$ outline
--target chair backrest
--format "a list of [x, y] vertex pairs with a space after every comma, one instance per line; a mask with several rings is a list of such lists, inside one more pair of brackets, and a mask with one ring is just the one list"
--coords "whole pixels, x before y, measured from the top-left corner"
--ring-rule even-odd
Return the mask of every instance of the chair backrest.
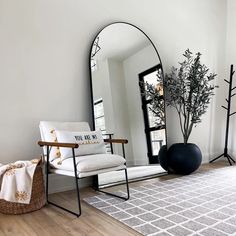
[[50, 142], [51, 141], [56, 141], [54, 140], [49, 140], [47, 133], [51, 133], [53, 130], [57, 130], [76, 131], [90, 131], [90, 128], [88, 123], [86, 122], [62, 122], [44, 121], [40, 121], [39, 127], [42, 141], [46, 141]]
[[[56, 139], [55, 130], [75, 131], [81, 132], [84, 131], [90, 131], [90, 127], [88, 123], [86, 122], [62, 122], [44, 121], [40, 121], [39, 128], [40, 128], [41, 140], [44, 141], [50, 142], [54, 142], [58, 141]], [[52, 148], [52, 149], [50, 152], [50, 159], [54, 159], [56, 157], [58, 150], [57, 148]], [[44, 154], [46, 154], [46, 148], [44, 148]]]

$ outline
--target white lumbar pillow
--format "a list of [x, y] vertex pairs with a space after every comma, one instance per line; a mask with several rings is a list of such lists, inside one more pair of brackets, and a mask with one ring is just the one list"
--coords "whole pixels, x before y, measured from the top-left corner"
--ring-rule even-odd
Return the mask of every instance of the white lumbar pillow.
[[[62, 131], [56, 130], [57, 141], [60, 143], [75, 143], [79, 144], [79, 148], [75, 149], [75, 156], [80, 156], [97, 154], [101, 154], [106, 153], [105, 143], [104, 142], [101, 131], [100, 130], [96, 131], [76, 132], [66, 131]], [[66, 159], [64, 158], [72, 157], [72, 152], [71, 148], [60, 148], [61, 158], [61, 160]]]

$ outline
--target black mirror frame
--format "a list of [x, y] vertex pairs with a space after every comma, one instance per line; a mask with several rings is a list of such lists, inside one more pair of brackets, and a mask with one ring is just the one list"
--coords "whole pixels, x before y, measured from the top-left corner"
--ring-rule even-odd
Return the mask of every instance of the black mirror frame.
[[[145, 32], [135, 25], [131, 23], [120, 21], [116, 21], [118, 22], [113, 22], [107, 25], [103, 26], [95, 36], [90, 47], [89, 56], [89, 67], [90, 85], [91, 102], [92, 112], [92, 130], [95, 130], [94, 111], [93, 96], [92, 77], [91, 59], [92, 49], [95, 41], [98, 36], [105, 28], [114, 24], [120, 23], [129, 25], [135, 28], [145, 35], [150, 42], [154, 49], [159, 59], [160, 63], [159, 62], [162, 73], [162, 77], [164, 81], [164, 73], [161, 59], [156, 47], [150, 38]], [[166, 113], [166, 104], [165, 107], [165, 124], [166, 142], [166, 146], [168, 146], [167, 143], [167, 138]], [[164, 88], [163, 94], [164, 100], [164, 104], [165, 102], [165, 90]]]

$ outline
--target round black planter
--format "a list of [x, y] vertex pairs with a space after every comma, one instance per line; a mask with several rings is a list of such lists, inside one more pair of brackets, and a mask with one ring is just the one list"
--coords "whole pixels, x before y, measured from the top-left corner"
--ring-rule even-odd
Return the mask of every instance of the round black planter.
[[185, 144], [183, 143], [176, 143], [171, 146], [168, 150], [168, 162], [169, 170], [173, 172], [178, 174], [182, 174], [186, 175], [191, 173], [198, 169], [198, 168], [201, 164], [202, 159], [202, 155], [200, 150], [197, 145], [190, 143]]

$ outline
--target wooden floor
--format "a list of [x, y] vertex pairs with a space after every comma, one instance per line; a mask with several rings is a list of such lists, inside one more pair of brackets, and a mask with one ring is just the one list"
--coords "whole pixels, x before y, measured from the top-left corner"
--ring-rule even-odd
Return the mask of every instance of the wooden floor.
[[[70, 214], [48, 205], [38, 211], [28, 214], [13, 216], [0, 214], [0, 236], [51, 236], [83, 236], [87, 235], [92, 236], [122, 236], [141, 235], [128, 227], [90, 206], [82, 201], [82, 213], [81, 217], [77, 218]], [[51, 196], [55, 201], [59, 200], [70, 207], [76, 209], [76, 196], [74, 191], [69, 191], [63, 193], [55, 194]], [[206, 171], [213, 168], [220, 168], [228, 165], [228, 162], [220, 161], [215, 163], [202, 165], [198, 171]], [[169, 175], [129, 184], [131, 186], [137, 186], [145, 182], [156, 182], [178, 177], [174, 175]], [[98, 194], [89, 188], [82, 189], [82, 198]]]

